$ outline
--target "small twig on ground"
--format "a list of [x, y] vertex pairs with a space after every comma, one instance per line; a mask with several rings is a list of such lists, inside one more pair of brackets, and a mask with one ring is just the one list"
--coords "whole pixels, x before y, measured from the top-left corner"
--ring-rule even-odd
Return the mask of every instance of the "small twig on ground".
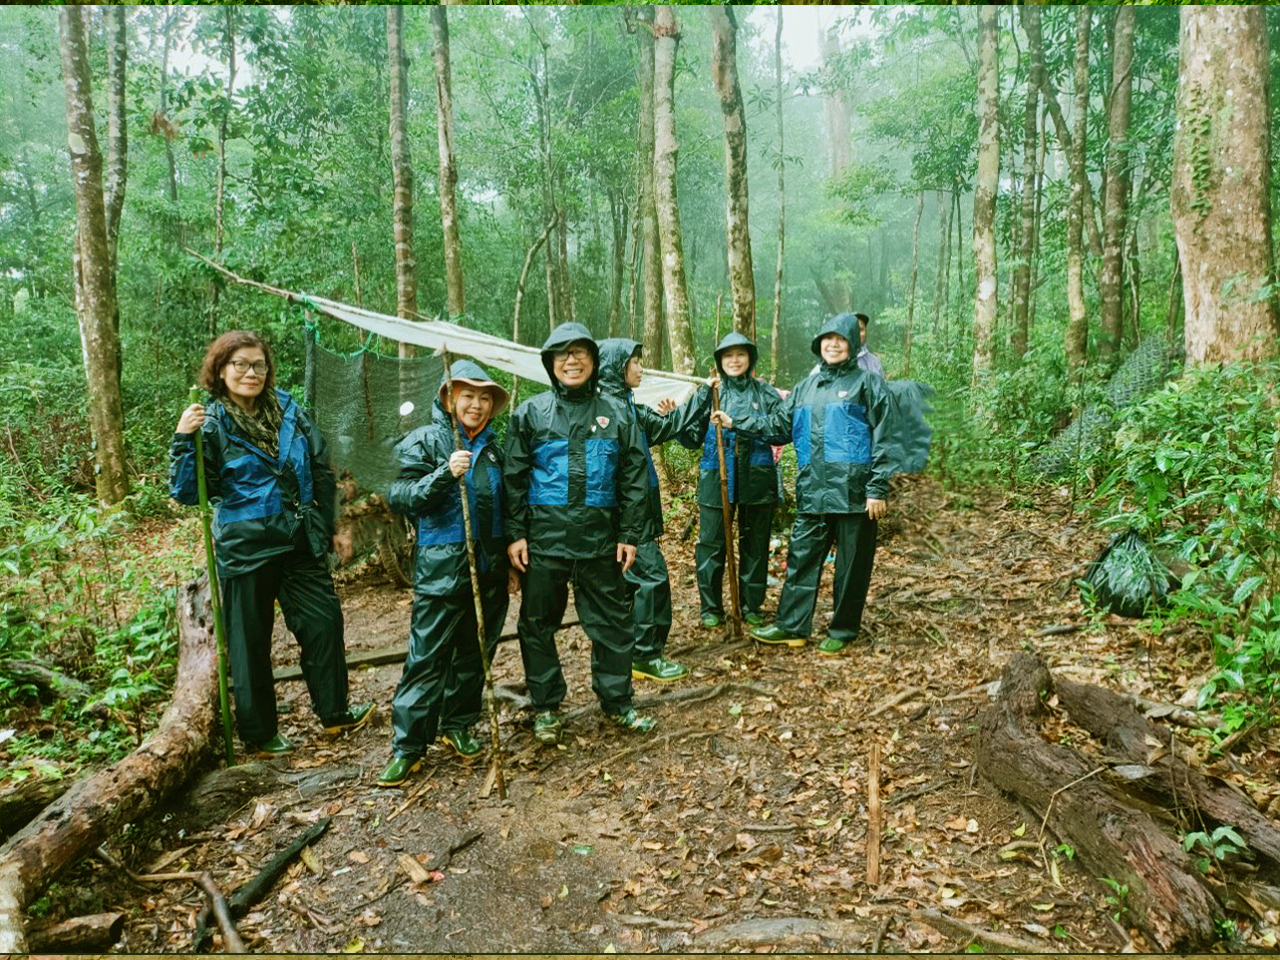
[[[616, 753], [597, 764], [596, 767], [606, 767], [631, 754], [663, 745], [674, 739], [685, 737], [692, 739], [701, 739], [715, 735], [719, 731], [696, 731], [686, 728], [655, 739], [648, 739]], [[569, 771], [572, 775], [577, 776], [577, 771]]]
[[1046, 944], [1010, 934], [985, 930], [976, 927], [935, 910], [925, 909], [911, 911], [910, 916], [914, 919], [927, 924], [942, 933], [960, 938], [967, 938], [968, 943], [978, 942], [986, 946], [1009, 950], [1016, 953], [1037, 953], [1044, 952]]
[[868, 885], [879, 886], [879, 863], [881, 820], [881, 810], [879, 790], [880, 766], [880, 755], [879, 744], [873, 742], [870, 747], [868, 770], [868, 792], [867, 796], [868, 818], [868, 825], [866, 841], [866, 878]]
[[389, 822], [403, 813], [419, 799], [432, 785], [432, 776], [434, 769], [427, 772], [423, 779], [423, 783], [414, 790], [397, 809], [387, 816], [386, 820]]
[[1079, 631], [1083, 627], [1079, 624], [1051, 624], [1040, 629], [1030, 635], [1031, 639], [1039, 638], [1047, 636], [1066, 634]]
[[616, 919], [625, 926], [638, 927], [650, 927], [669, 930], [690, 930], [694, 928], [692, 923], [680, 921], [665, 920], [660, 918], [636, 915], [617, 915]]
[[1107, 766], [1102, 766], [1058, 788], [1051, 796], [1044, 815], [1036, 843], [1042, 843], [1048, 819], [1057, 796], [1072, 787], [1106, 770]]
[[886, 916], [882, 921], [873, 939], [869, 953], [874, 954], [880, 954], [882, 942], [893, 918]]
[[224, 945], [227, 953], [243, 954], [248, 952], [234, 924], [227, 901], [209, 874], [205, 873], [200, 875], [198, 882], [205, 892], [209, 900], [211, 910], [223, 935]]
[[888, 698], [866, 715], [866, 719], [870, 719], [875, 717], [897, 705], [911, 698], [922, 694], [924, 691], [917, 687], [912, 686], [907, 688]]

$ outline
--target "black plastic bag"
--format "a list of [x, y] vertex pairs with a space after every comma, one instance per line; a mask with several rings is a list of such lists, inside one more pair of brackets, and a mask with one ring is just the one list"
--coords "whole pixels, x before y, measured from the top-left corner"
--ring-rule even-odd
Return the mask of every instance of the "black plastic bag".
[[1083, 580], [1092, 588], [1094, 600], [1098, 606], [1124, 617], [1141, 618], [1160, 605], [1177, 584], [1171, 573], [1155, 555], [1150, 546], [1138, 531], [1131, 529], [1115, 536], [1090, 564]]

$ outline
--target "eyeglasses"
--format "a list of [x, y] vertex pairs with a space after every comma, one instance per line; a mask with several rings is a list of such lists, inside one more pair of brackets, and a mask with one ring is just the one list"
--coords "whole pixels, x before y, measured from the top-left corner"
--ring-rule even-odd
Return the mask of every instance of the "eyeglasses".
[[561, 350], [553, 352], [553, 359], [557, 362], [564, 362], [570, 357], [580, 362], [591, 359], [591, 353], [588, 348], [580, 347], [577, 347], [566, 350]]
[[269, 366], [265, 361], [253, 362], [253, 363], [243, 360], [233, 360], [228, 363], [238, 374], [244, 375], [251, 369], [260, 376], [265, 376], [269, 370]]

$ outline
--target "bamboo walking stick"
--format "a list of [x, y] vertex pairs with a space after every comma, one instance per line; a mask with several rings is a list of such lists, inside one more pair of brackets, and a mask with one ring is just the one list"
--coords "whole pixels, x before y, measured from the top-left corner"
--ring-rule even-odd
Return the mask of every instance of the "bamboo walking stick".
[[[207, 495], [207, 486], [203, 456], [203, 426], [195, 430], [196, 470], [198, 495], [210, 591], [210, 599], [217, 651], [219, 697], [226, 759], [229, 767], [235, 765], [235, 758], [229, 702], [227, 663], [227, 646], [218, 579], [215, 562], [215, 553], [211, 525], [211, 512]], [[189, 397], [189, 404], [200, 403], [199, 387], [192, 386]]]
[[[726, 576], [729, 581], [730, 605], [730, 635], [735, 641], [742, 638], [743, 630], [737, 570], [736, 543], [733, 534], [733, 520], [728, 488], [725, 447], [722, 427], [717, 423], [714, 427], [716, 440], [724, 527], [726, 560], [725, 569]], [[720, 410], [718, 387], [712, 387], [712, 400], [713, 412]]]
[[[458, 479], [468, 562], [477, 622], [478, 643], [490, 706], [490, 724], [494, 779], [500, 800], [506, 800], [506, 788], [503, 770], [503, 754], [501, 744], [497, 702], [495, 694], [484, 617], [470, 511], [465, 474]], [[457, 450], [464, 451], [464, 447], [458, 418], [454, 407], [451, 368], [451, 357], [447, 348], [442, 348], [446, 387], [446, 402]]]

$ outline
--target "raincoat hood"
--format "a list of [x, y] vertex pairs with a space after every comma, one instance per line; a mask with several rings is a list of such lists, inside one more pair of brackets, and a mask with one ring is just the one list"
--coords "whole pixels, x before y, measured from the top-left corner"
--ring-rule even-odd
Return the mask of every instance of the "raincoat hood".
[[[450, 371], [454, 385], [464, 384], [479, 388], [487, 389], [493, 397], [493, 408], [490, 418], [491, 423], [509, 403], [509, 394], [505, 389], [491, 379], [485, 370], [478, 364], [470, 360], [463, 359], [452, 361]], [[442, 376], [441, 385], [435, 400], [435, 407], [447, 415], [449, 408], [446, 397], [450, 380]]]
[[744, 335], [735, 331], [727, 334], [721, 341], [714, 352], [715, 365], [722, 378], [733, 379], [726, 374], [721, 364], [723, 353], [732, 348], [741, 348], [746, 350], [749, 356], [749, 365], [747, 371], [742, 375], [742, 379], [749, 380], [753, 377], [758, 357], [758, 353], [756, 345]]
[[610, 338], [599, 342], [599, 373], [601, 392], [612, 396], [629, 397], [632, 391], [626, 383], [626, 369], [631, 359], [642, 354], [643, 346], [639, 342], [625, 338]]
[[601, 367], [599, 346], [588, 329], [584, 325], [577, 323], [565, 323], [553, 329], [541, 349], [541, 360], [548, 374], [552, 388], [559, 395], [563, 396], [570, 391], [555, 378], [553, 365], [555, 352], [565, 349], [572, 343], [580, 341], [587, 343], [593, 361], [593, 371], [585, 387], [580, 389], [586, 391], [588, 395], [596, 395], [601, 374]]
[[842, 313], [830, 319], [821, 327], [812, 340], [811, 347], [812, 353], [821, 360], [821, 340], [824, 336], [834, 333], [844, 338], [849, 344], [850, 359], [856, 357], [861, 343], [860, 328], [855, 315], [851, 313]]

